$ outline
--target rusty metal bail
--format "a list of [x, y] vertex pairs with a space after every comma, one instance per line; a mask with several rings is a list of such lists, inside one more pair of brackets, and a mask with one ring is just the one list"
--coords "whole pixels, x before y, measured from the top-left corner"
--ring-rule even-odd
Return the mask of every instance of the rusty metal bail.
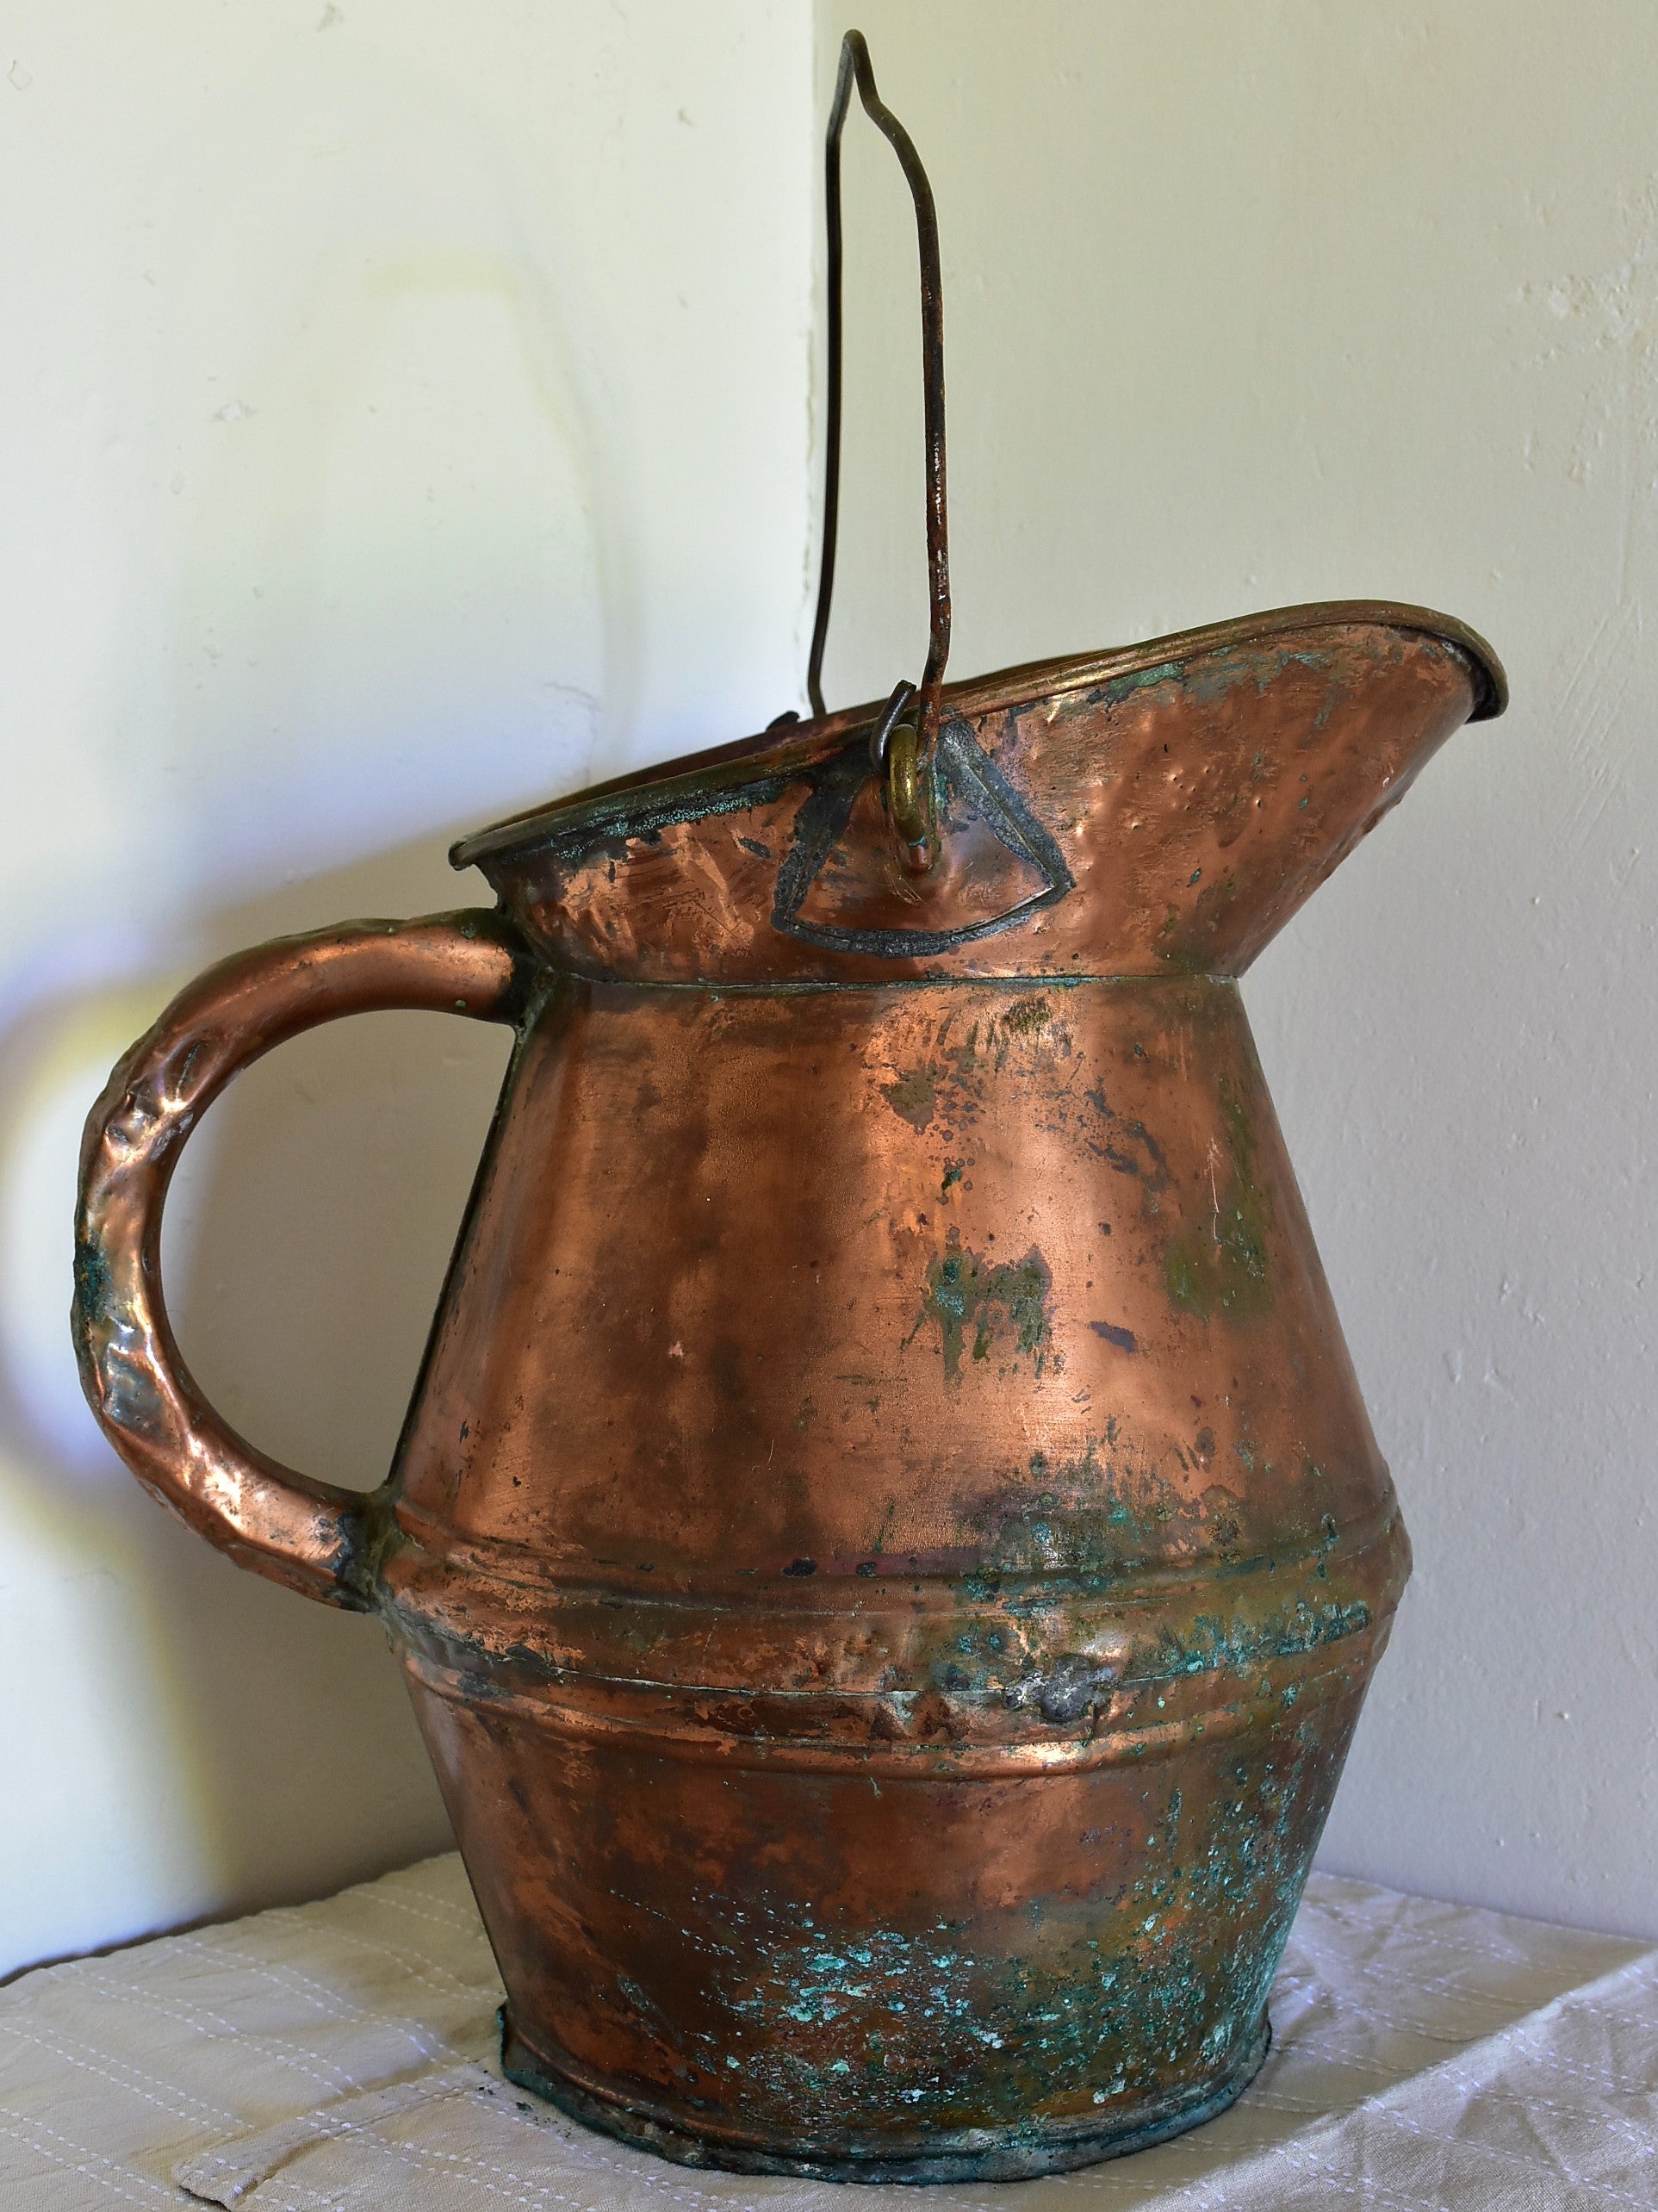
[[916, 211], [920, 272], [926, 473], [926, 523], [930, 609], [928, 649], [919, 687], [898, 685], [872, 731], [872, 751], [877, 770], [885, 773], [887, 808], [906, 867], [924, 873], [936, 858], [937, 839], [934, 765], [941, 716], [941, 694], [950, 638], [951, 609], [947, 552], [941, 277], [935, 209], [930, 185], [911, 138], [879, 97], [865, 38], [855, 29], [845, 34], [826, 136], [827, 351], [826, 457], [820, 585], [808, 668], [808, 693], [814, 715], [825, 714], [821, 676], [833, 591], [837, 534], [842, 376], [842, 241], [840, 149], [854, 80], [866, 113], [893, 146], [910, 187]]

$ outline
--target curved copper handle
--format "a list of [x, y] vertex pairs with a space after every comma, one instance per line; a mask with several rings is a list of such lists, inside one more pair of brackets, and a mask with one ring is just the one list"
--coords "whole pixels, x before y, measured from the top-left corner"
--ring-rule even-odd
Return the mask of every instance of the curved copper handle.
[[206, 1107], [239, 1071], [283, 1040], [351, 1012], [401, 1009], [450, 1010], [490, 1021], [514, 1022], [523, 1003], [530, 965], [521, 941], [504, 916], [481, 910], [406, 922], [364, 921], [275, 941], [219, 963], [186, 988], [119, 1063], [89, 1117], [82, 1152], [72, 1327], [84, 1390], [102, 1427], [134, 1474], [163, 1504], [242, 1565], [331, 1603], [370, 1609], [382, 1532], [388, 1524], [388, 1494], [343, 1490], [289, 1470], [239, 1438], [206, 1403], [181, 1358], [165, 1313], [158, 1271], [164, 1197], [183, 1141]]
[[826, 461], [819, 593], [809, 660], [808, 695], [815, 716], [825, 713], [821, 674], [832, 598], [838, 530], [838, 489], [841, 413], [842, 283], [840, 144], [854, 80], [866, 113], [894, 148], [910, 190], [916, 219], [921, 298], [927, 482], [926, 520], [930, 612], [928, 651], [917, 692], [917, 749], [923, 774], [929, 774], [940, 725], [941, 686], [950, 643], [951, 605], [947, 550], [942, 295], [937, 218], [931, 189], [913, 140], [879, 97], [864, 35], [854, 29], [845, 34], [826, 137], [827, 319]]

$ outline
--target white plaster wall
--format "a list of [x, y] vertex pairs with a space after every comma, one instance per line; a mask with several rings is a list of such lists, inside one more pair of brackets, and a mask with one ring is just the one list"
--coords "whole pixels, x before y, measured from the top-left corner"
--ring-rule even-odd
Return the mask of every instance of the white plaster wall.
[[[937, 190], [946, 280], [956, 673], [1108, 644], [1305, 599], [1395, 596], [1452, 612], [1489, 636], [1511, 672], [1508, 718], [1466, 731], [1257, 964], [1245, 992], [1362, 1380], [1413, 1533], [1418, 1564], [1326, 1836], [1325, 1864], [1387, 1882], [1584, 1923], [1658, 1936], [1658, 1379], [1654, 1145], [1658, 1079], [1658, 18], [1647, 0], [1257, 0], [1224, 8], [1208, 0], [860, 0], [883, 90], [916, 135]], [[917, 669], [924, 636], [914, 263], [907, 200], [891, 155], [856, 120], [849, 126], [848, 493], [829, 698], [869, 697]], [[820, 113], [845, 17], [819, 8]]]
[[[66, 1249], [78, 1124], [115, 1055], [194, 968], [275, 930], [465, 902], [483, 888], [449, 874], [443, 849], [456, 830], [619, 767], [742, 733], [801, 699], [812, 265], [812, 22], [808, 0], [273, 0], [227, 9], [207, 0], [10, 0], [0, 22], [0, 728], [6, 807], [0, 941], [0, 1967], [333, 1884], [444, 1845], [448, 1833], [395, 1671], [370, 1623], [326, 1613], [236, 1572], [144, 1500], [89, 1422], [68, 1351]], [[383, 1472], [502, 1065], [503, 1040], [469, 1024], [381, 1016], [292, 1045], [245, 1079], [196, 1140], [176, 1190], [166, 1255], [181, 1339], [202, 1381], [261, 1444], [319, 1475], [368, 1484]]]

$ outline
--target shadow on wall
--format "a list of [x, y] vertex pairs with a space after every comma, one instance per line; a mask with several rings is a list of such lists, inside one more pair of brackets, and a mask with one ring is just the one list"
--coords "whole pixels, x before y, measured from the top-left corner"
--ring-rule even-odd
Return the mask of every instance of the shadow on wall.
[[[237, 1569], [158, 1508], [120, 1465], [79, 1397], [67, 1327], [71, 1246], [68, 1123], [79, 1124], [110, 1063], [184, 976], [38, 1005], [0, 1044], [0, 1115], [9, 1265], [24, 1258], [31, 1282], [9, 1293], [0, 1400], [0, 1505], [9, 1533], [40, 1553], [45, 1564], [18, 1578], [16, 1653], [0, 1733], [36, 1775], [9, 1879], [1, 1968], [109, 1938], [111, 1912], [127, 1930], [306, 1895], [450, 1846], [449, 1828], [395, 1668], [377, 1623], [314, 1605]], [[175, 1328], [196, 1379], [233, 1425], [288, 1463], [340, 1484], [372, 1487], [389, 1461], [511, 1045], [506, 1031], [434, 1015], [361, 1016], [287, 1043], [236, 1081], [187, 1147], [169, 1202], [163, 1258]], [[402, 915], [479, 902], [485, 887], [446, 868], [447, 835], [438, 834], [215, 915], [199, 929], [192, 968], [270, 936], [363, 915]], [[71, 1871], [88, 1897], [84, 1932], [46, 1898], [32, 1914], [27, 1869], [45, 1852], [57, 1898]], [[106, 1834], [85, 1833], [88, 1801], [109, 1805]]]

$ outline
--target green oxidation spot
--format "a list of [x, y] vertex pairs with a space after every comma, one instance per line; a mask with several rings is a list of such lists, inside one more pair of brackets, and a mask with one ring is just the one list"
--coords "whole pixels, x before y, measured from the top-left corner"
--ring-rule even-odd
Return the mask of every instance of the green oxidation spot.
[[988, 1362], [993, 1349], [1010, 1339], [1016, 1355], [1034, 1356], [1040, 1374], [1050, 1324], [1051, 1271], [1039, 1250], [1034, 1247], [1018, 1262], [994, 1264], [963, 1246], [958, 1232], [952, 1229], [945, 1251], [930, 1262], [916, 1331], [930, 1320], [937, 1324], [947, 1379], [959, 1380], [964, 1350], [974, 1362]]
[[[802, 2113], [847, 2121], [896, 2102], [925, 2128], [1013, 2127], [1059, 2103], [1094, 2110], [1144, 2093], [1145, 2085], [1194, 2066], [1220, 2074], [1250, 2047], [1304, 1883], [1340, 1740], [1287, 1724], [1283, 1755], [1268, 1764], [1218, 1751], [1201, 1798], [1183, 1807], [1180, 1788], [1147, 1772], [1134, 1873], [1087, 1892], [1039, 1892], [1002, 1911], [984, 1905], [871, 1927], [762, 1890], [702, 1900], [702, 1969], [738, 2034], [754, 2112], [774, 2125], [798, 2125]], [[731, 2039], [705, 2029], [675, 2033], [675, 2047], [699, 2071], [723, 2066]]]
[[74, 1261], [74, 1300], [77, 1319], [83, 1327], [92, 1325], [102, 1316], [110, 1296], [111, 1280], [108, 1260], [102, 1244], [92, 1239], [81, 1239], [77, 1241]]
[[1189, 1503], [1156, 1469], [1115, 1456], [1102, 1458], [1097, 1440], [1090, 1439], [1080, 1457], [1053, 1463], [1039, 1452], [1029, 1462], [1029, 1478], [979, 1511], [972, 1522], [984, 1544], [984, 1566], [993, 1574], [1037, 1575], [1066, 1572], [1109, 1578], [1139, 1569], [1164, 1554], [1173, 1542], [1191, 1535]]
[[1183, 673], [1183, 664], [1177, 662], [1166, 662], [1113, 679], [1104, 687], [1106, 699], [1114, 704], [1131, 696], [1136, 692], [1179, 680]]
[[[803, 2027], [828, 2025], [855, 2015], [880, 2022], [888, 2031], [913, 2015], [920, 2021], [959, 2021], [977, 2029], [966, 1981], [967, 1960], [949, 1939], [949, 1929], [923, 1934], [879, 1928], [835, 1936], [815, 1929], [778, 1944], [768, 1958], [763, 1979], [737, 1998], [731, 2010], [739, 2016], [769, 2022], [780, 2017]], [[994, 2046], [1001, 2041], [993, 2029], [985, 2029], [973, 2039]]]
[[932, 1121], [936, 1107], [937, 1081], [935, 1071], [929, 1067], [898, 1076], [892, 1083], [885, 1086], [883, 1094], [894, 1111], [919, 1132], [925, 1130]]
[[1370, 1607], [1361, 1600], [1344, 1605], [1330, 1602], [1318, 1606], [1300, 1600], [1257, 1622], [1199, 1614], [1183, 1632], [1165, 1631], [1158, 1648], [1157, 1663], [1158, 1676], [1178, 1677], [1227, 1669], [1249, 1674], [1267, 1661], [1301, 1656], [1370, 1627]]
[[1236, 685], [1252, 680], [1257, 695], [1263, 695], [1290, 668], [1298, 666], [1318, 672], [1331, 667], [1331, 656], [1316, 650], [1258, 648], [1213, 651], [1191, 662], [1165, 662], [1113, 678], [1102, 687], [1104, 698], [1115, 705], [1137, 692], [1177, 681], [1187, 697], [1200, 705], [1218, 704]]
[[1211, 1220], [1170, 1241], [1165, 1258], [1165, 1281], [1173, 1304], [1207, 1320], [1218, 1312], [1239, 1319], [1266, 1312], [1271, 1303], [1268, 1244], [1271, 1209], [1255, 1174], [1255, 1138], [1246, 1109], [1229, 1081], [1220, 1078], [1218, 1094], [1227, 1135], [1232, 1171], [1224, 1190], [1216, 1194]]
[[1022, 999], [1002, 1016], [1002, 1027], [1006, 1033], [1015, 1035], [1028, 1035], [1045, 1028], [1051, 1018], [1051, 1009], [1046, 997], [1039, 996]]

